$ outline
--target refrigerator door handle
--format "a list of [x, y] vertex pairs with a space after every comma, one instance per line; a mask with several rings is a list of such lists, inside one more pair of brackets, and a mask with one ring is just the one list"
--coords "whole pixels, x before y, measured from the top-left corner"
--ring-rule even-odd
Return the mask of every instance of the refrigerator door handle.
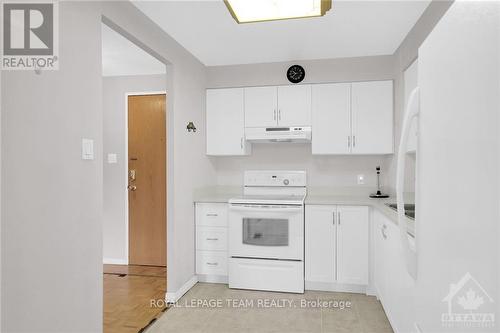
[[403, 194], [404, 190], [405, 167], [407, 146], [411, 126], [413, 121], [418, 118], [420, 109], [419, 87], [416, 87], [411, 93], [406, 107], [398, 153], [397, 165], [396, 193], [398, 217], [398, 223], [403, 250], [408, 273], [416, 280], [417, 274], [417, 260], [416, 247], [414, 248], [410, 247], [408, 236], [406, 219], [405, 215]]

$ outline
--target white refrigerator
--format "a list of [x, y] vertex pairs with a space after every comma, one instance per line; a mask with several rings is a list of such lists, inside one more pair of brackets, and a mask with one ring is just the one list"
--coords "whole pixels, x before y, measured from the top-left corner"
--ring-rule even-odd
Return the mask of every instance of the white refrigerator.
[[455, 2], [439, 22], [418, 50], [418, 90], [409, 108], [414, 110], [418, 131], [416, 162], [417, 174], [416, 197], [416, 244], [414, 248], [405, 243], [405, 256], [409, 273], [415, 278], [415, 332], [500, 332], [500, 274], [500, 51], [500, 2]]

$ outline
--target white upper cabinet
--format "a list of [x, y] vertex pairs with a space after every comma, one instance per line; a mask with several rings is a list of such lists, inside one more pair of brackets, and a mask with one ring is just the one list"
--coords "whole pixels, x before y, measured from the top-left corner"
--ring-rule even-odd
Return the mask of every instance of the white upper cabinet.
[[312, 85], [312, 154], [346, 154], [350, 153], [351, 128], [350, 119], [351, 110], [350, 103], [350, 95], [351, 83], [341, 83], [337, 84], [322, 84]]
[[311, 85], [295, 85], [293, 86], [278, 86], [277, 90], [278, 98], [278, 125], [283, 127], [302, 126], [311, 126]]
[[206, 96], [206, 127], [207, 155], [221, 156], [226, 155], [245, 155], [250, 153], [251, 146], [245, 142], [244, 127], [244, 92], [243, 88], [232, 88], [230, 89], [208, 89]]
[[245, 127], [274, 127], [281, 126], [285, 127], [300, 126], [311, 126], [311, 85], [298, 85], [296, 86], [285, 86], [253, 87], [245, 88]]
[[244, 88], [245, 98], [244, 97], [245, 119], [245, 127], [273, 127], [277, 126], [278, 111], [277, 102], [277, 89], [274, 85], [269, 87], [254, 87]]
[[393, 85], [392, 81], [373, 81], [371, 82], [360, 82], [352, 83], [351, 93], [352, 113], [352, 153], [357, 154], [388, 154], [393, 153]]
[[364, 285], [368, 285], [368, 207], [352, 206], [338, 206], [337, 231], [338, 252], [337, 257], [337, 278], [338, 282], [343, 283]]

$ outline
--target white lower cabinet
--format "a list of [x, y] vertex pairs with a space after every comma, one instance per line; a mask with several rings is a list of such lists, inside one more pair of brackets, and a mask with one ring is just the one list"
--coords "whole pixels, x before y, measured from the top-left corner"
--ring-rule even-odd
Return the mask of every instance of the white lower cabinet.
[[206, 282], [214, 282], [227, 283], [228, 265], [227, 212], [228, 208], [226, 203], [195, 203], [196, 234], [196, 272], [199, 281]]
[[401, 240], [398, 227], [391, 221], [379, 212], [375, 211], [374, 216], [373, 245], [375, 254], [374, 267], [374, 284], [376, 291], [395, 333], [396, 332], [411, 332], [415, 331], [414, 326], [415, 321], [414, 292], [414, 281], [407, 271], [403, 256]]
[[311, 205], [306, 205], [305, 216], [305, 289], [319, 290], [364, 292], [368, 283], [368, 222], [369, 218], [368, 207], [361, 206]]

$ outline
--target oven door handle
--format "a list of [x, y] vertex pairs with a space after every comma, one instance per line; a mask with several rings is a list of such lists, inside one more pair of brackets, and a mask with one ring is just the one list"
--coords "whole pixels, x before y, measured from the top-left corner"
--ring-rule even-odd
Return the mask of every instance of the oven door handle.
[[230, 210], [237, 211], [250, 211], [254, 212], [258, 210], [264, 212], [298, 212], [302, 210], [303, 208], [302, 206], [290, 207], [291, 206], [285, 207], [270, 206], [260, 205], [230, 205]]

